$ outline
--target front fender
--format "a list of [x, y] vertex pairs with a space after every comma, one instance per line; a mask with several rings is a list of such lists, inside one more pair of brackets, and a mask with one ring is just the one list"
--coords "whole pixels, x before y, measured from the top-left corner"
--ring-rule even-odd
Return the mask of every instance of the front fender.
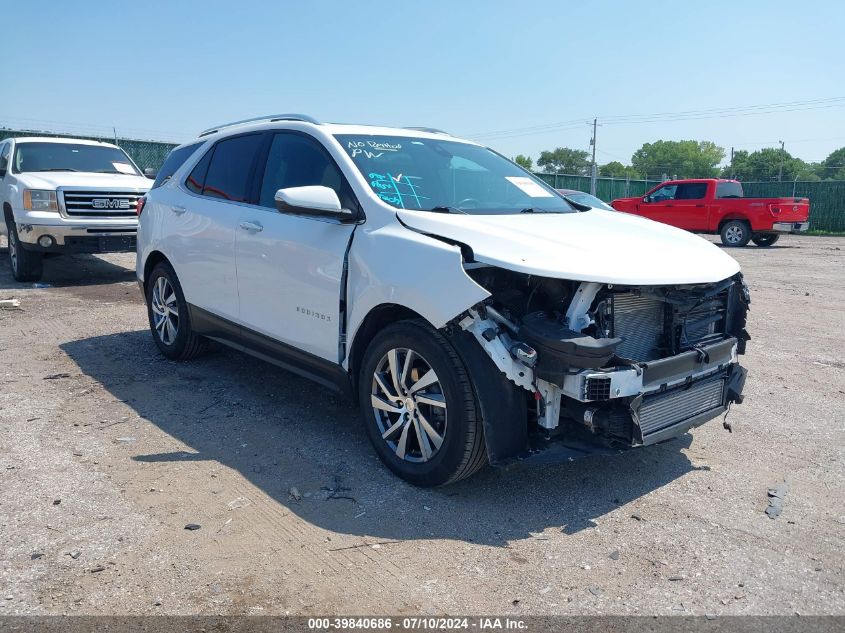
[[[352, 343], [362, 323], [371, 310], [380, 305], [393, 304], [407, 308], [420, 315], [436, 328], [440, 328], [464, 311], [491, 295], [466, 274], [459, 247], [411, 230], [396, 223], [369, 230], [357, 230], [348, 256], [347, 317], [347, 342]], [[348, 355], [343, 365], [348, 367]]]

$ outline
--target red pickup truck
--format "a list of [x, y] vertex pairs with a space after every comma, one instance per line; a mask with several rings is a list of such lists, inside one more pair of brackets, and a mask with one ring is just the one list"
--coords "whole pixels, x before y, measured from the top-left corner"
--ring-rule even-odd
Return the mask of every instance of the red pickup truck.
[[724, 245], [730, 247], [742, 247], [752, 241], [759, 246], [772, 246], [782, 233], [795, 233], [808, 230], [809, 202], [808, 198], [745, 198], [741, 183], [734, 180], [712, 179], [688, 179], [665, 182], [648, 191], [644, 197], [615, 199], [611, 204], [616, 210], [645, 217], [680, 228], [699, 233], [719, 234]]

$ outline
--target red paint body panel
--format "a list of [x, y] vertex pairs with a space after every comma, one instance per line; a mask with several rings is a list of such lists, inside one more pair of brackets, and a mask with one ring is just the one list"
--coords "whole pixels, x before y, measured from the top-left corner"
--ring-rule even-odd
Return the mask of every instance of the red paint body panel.
[[712, 179], [688, 179], [667, 181], [653, 188], [643, 197], [616, 199], [611, 204], [616, 210], [641, 216], [694, 232], [717, 233], [724, 221], [738, 219], [748, 221], [754, 233], [772, 232], [774, 223], [790, 222], [795, 223], [809, 221], [809, 200], [805, 198], [762, 198], [722, 197], [727, 194], [742, 195], [739, 181]]

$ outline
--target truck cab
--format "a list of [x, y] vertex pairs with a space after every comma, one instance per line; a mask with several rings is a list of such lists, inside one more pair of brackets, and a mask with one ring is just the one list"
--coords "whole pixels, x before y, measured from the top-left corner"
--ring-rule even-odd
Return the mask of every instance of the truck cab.
[[69, 138], [23, 137], [0, 140], [0, 205], [3, 211], [0, 233], [6, 233], [9, 244], [9, 259], [14, 278], [20, 282], [36, 281], [42, 277], [44, 255], [135, 251], [137, 224], [136, 210], [138, 199], [148, 191], [151, 182], [123, 150], [109, 143]]

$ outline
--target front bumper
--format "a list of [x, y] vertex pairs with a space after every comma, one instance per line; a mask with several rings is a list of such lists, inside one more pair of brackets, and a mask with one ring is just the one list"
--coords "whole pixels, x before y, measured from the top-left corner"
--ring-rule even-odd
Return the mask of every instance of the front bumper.
[[774, 232], [787, 233], [797, 233], [807, 231], [809, 228], [809, 220], [804, 222], [778, 222], [774, 223], [772, 229]]
[[22, 247], [28, 250], [50, 253], [89, 253], [130, 252], [136, 249], [137, 224], [129, 224], [122, 226], [103, 226], [49, 225], [18, 223], [17, 227], [19, 239]]

